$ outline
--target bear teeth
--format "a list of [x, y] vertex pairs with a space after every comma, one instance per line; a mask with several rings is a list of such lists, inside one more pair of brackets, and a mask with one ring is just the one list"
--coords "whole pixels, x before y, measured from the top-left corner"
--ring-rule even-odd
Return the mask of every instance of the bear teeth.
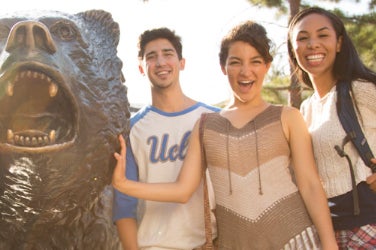
[[49, 145], [55, 143], [56, 137], [56, 131], [52, 130], [47, 134], [43, 132], [37, 131], [33, 131], [19, 132], [15, 134], [11, 129], [7, 129], [7, 141], [8, 143], [13, 145], [30, 146], [40, 146]]
[[48, 82], [49, 86], [49, 96], [51, 97], [55, 97], [58, 91], [58, 86], [55, 82], [54, 83], [50, 77], [40, 72], [28, 70], [27, 71], [23, 71], [18, 73], [15, 78], [13, 82], [9, 81], [8, 81], [6, 89], [6, 92], [9, 97], [12, 97], [14, 94], [14, 88], [15, 82], [16, 82], [26, 77], [35, 79], [44, 80]]

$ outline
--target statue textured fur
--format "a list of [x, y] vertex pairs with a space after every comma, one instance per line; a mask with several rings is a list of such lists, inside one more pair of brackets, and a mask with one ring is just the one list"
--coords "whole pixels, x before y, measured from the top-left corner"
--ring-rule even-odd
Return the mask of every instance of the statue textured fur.
[[117, 136], [121, 133], [127, 135], [129, 128], [129, 105], [122, 71], [122, 62], [117, 55], [117, 47], [119, 40], [119, 26], [112, 18], [111, 14], [101, 10], [90, 10], [75, 15], [52, 11], [16, 13], [0, 17], [0, 211], [0, 249], [4, 250], [13, 249], [119, 249], [120, 245], [115, 227], [111, 219], [112, 197], [111, 177], [115, 161], [113, 154], [119, 148]]

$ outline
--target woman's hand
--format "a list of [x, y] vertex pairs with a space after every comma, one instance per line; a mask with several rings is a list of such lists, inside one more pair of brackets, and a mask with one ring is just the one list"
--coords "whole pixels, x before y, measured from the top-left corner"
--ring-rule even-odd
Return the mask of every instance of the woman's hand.
[[126, 177], [126, 148], [125, 141], [122, 135], [119, 135], [120, 149], [120, 153], [116, 152], [115, 151], [114, 156], [117, 161], [112, 178], [112, 184], [114, 188], [119, 189], [120, 189], [120, 186], [125, 184], [127, 180]]
[[[372, 191], [373, 190], [375, 193], [376, 191], [376, 173], [374, 173], [366, 179], [366, 181]], [[374, 158], [370, 160], [372, 161], [372, 162], [376, 164], [376, 159]]]

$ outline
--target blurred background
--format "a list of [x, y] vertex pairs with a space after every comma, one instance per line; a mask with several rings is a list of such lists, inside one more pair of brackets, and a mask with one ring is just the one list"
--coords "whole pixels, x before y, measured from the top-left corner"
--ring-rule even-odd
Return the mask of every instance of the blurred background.
[[128, 89], [128, 98], [133, 108], [138, 108], [150, 102], [149, 85], [145, 78], [138, 72], [137, 49], [137, 38], [144, 30], [163, 26], [173, 29], [183, 39], [183, 55], [186, 59], [186, 67], [181, 76], [181, 83], [184, 91], [193, 98], [213, 105], [222, 106], [226, 103], [230, 95], [226, 77], [221, 72], [218, 58], [219, 46], [221, 38], [233, 26], [244, 20], [250, 19], [264, 25], [274, 43], [274, 59], [272, 67], [265, 82], [265, 86], [263, 94], [270, 102], [288, 104], [299, 108], [301, 102], [310, 92], [303, 89], [296, 80], [290, 78], [290, 69], [287, 57], [286, 40], [288, 22], [291, 16], [301, 8], [315, 5], [334, 11], [343, 18], [361, 56], [367, 65], [375, 70], [376, 64], [374, 57], [376, 50], [376, 29], [375, 0], [337, 0], [333, 1], [323, 0], [310, 1], [296, 0], [220, 0], [129, 0], [125, 1], [111, 0], [92, 0], [88, 1], [66, 0], [55, 1], [47, 0], [13, 0], [7, 3], [7, 7], [1, 9], [0, 13], [14, 12], [20, 10], [55, 10], [74, 14], [83, 11], [93, 9], [102, 9], [111, 13], [115, 21], [119, 23], [121, 35], [118, 51], [119, 56], [123, 62], [123, 71]]

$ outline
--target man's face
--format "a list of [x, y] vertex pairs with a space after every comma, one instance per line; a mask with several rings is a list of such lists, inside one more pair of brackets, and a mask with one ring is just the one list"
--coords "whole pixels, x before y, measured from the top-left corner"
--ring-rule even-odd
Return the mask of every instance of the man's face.
[[184, 70], [185, 60], [183, 59], [179, 60], [178, 54], [172, 44], [166, 39], [161, 38], [152, 41], [148, 43], [145, 47], [144, 59], [140, 63], [140, 72], [147, 75], [151, 84], [155, 88], [166, 88], [172, 85], [179, 83], [179, 76], [180, 70]]

